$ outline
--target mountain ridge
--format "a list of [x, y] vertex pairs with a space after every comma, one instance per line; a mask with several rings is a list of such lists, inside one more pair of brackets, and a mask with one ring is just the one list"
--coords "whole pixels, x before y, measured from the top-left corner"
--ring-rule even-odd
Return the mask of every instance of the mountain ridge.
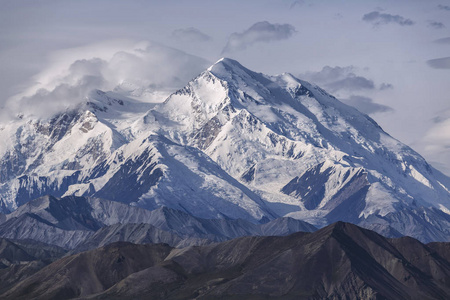
[[288, 218], [280, 218], [264, 224], [256, 224], [240, 219], [204, 219], [192, 216], [188, 213], [165, 207], [161, 207], [152, 211], [104, 199], [69, 196], [61, 198], [46, 196], [28, 202], [12, 213], [4, 216], [0, 221], [0, 237], [12, 239], [24, 239], [44, 242], [68, 249], [81, 248], [86, 250], [98, 245], [104, 245], [118, 240], [136, 242], [164, 242], [174, 247], [212, 243], [249, 235], [285, 235], [299, 231], [315, 231], [317, 228], [305, 222]]
[[[254, 223], [265, 222], [284, 216], [303, 220], [320, 227], [341, 220], [388, 232], [413, 236], [426, 241], [450, 241], [450, 179], [430, 166], [419, 154], [390, 136], [371, 118], [340, 102], [320, 88], [287, 74], [271, 76], [253, 72], [231, 59], [222, 59], [159, 104], [147, 106], [148, 111], [140, 111], [137, 103], [113, 93], [97, 92], [90, 94], [89, 109], [85, 106], [71, 119], [63, 114], [44, 126], [36, 121], [9, 127], [0, 132], [15, 147], [0, 149], [0, 174], [4, 174], [0, 187], [1, 206], [4, 211], [13, 210], [30, 200], [49, 193], [59, 197], [68, 195], [103, 197], [148, 209], [165, 206], [184, 211], [202, 218], [244, 218]], [[37, 141], [47, 141], [44, 148], [39, 148]], [[54, 155], [61, 155], [60, 159], [52, 161]]]
[[[138, 298], [169, 299], [213, 299], [218, 297], [255, 299], [260, 298], [300, 299], [335, 298], [358, 299], [446, 299], [450, 294], [450, 261], [446, 260], [448, 250], [443, 250], [448, 243], [427, 246], [412, 238], [387, 239], [373, 232], [345, 222], [338, 222], [312, 233], [301, 232], [282, 237], [243, 237], [219, 243], [175, 249], [164, 244], [152, 244], [142, 245], [120, 242], [62, 258], [43, 268], [9, 288], [1, 297], [7, 299], [33, 298], [37, 299], [62, 298], [102, 299]], [[433, 246], [441, 250], [436, 251]]]

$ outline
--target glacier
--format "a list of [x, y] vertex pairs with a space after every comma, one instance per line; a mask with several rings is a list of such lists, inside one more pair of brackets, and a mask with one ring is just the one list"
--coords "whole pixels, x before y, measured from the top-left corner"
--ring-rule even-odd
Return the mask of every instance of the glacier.
[[58, 197], [71, 195], [99, 197], [151, 210], [163, 206], [183, 211], [201, 218], [243, 219], [256, 223], [264, 223], [280, 217], [292, 217], [322, 227], [339, 220], [353, 223], [380, 232], [399, 232], [425, 241], [450, 241], [450, 179], [429, 165], [417, 152], [389, 135], [370, 117], [343, 103], [316, 85], [300, 80], [287, 73], [271, 76], [251, 71], [235, 60], [223, 58], [160, 103], [144, 103], [115, 92], [92, 91], [83, 103], [46, 120], [27, 115], [0, 126], [0, 169], [0, 206], [3, 212], [13, 211], [29, 201], [47, 194]]

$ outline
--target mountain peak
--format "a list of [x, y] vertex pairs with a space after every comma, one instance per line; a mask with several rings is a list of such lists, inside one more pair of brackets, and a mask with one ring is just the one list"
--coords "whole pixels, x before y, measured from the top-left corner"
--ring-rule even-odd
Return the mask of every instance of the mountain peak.
[[225, 57], [222, 57], [217, 61], [210, 67], [208, 68], [210, 69], [217, 65], [238, 66], [236, 67], [244, 68], [239, 62], [233, 59]]
[[232, 74], [236, 74], [241, 76], [241, 78], [243, 74], [255, 73], [241, 65], [238, 61], [228, 58], [221, 58], [214, 64], [207, 69], [207, 71], [208, 71], [217, 77], [224, 80], [229, 80], [233, 78]]
[[[143, 104], [114, 92], [93, 91], [88, 100], [97, 106], [86, 115], [62, 118], [36, 126], [28, 123], [21, 127], [0, 131], [0, 139], [13, 142], [0, 147], [0, 181], [7, 182], [0, 187], [0, 197], [8, 209], [15, 209], [20, 204], [44, 194], [89, 196], [102, 197], [152, 209], [163, 205], [205, 218], [241, 218], [256, 222], [264, 218], [283, 216], [301, 219], [321, 227], [338, 220], [360, 224], [382, 224], [378, 228], [389, 228], [424, 240], [450, 240], [450, 216], [446, 213], [450, 206], [450, 179], [433, 171], [422, 157], [387, 134], [369, 117], [342, 103], [318, 87], [286, 73], [276, 76], [267, 75], [249, 70], [233, 59], [224, 57], [158, 105]], [[158, 141], [147, 138], [157, 135]]]

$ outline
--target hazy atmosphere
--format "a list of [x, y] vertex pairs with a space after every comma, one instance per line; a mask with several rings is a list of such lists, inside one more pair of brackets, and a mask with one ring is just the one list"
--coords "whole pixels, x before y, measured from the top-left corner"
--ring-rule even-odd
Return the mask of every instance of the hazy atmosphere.
[[409, 145], [421, 154], [438, 169], [450, 175], [450, 1], [400, 1], [289, 1], [18, 1], [0, 0], [0, 122], [7, 122], [21, 114], [35, 114], [44, 117], [80, 102], [91, 89], [122, 91], [142, 100], [160, 102], [171, 92], [183, 86], [192, 78], [221, 57], [233, 58], [252, 70], [269, 74], [288, 72], [299, 78], [315, 83], [344, 102], [371, 116], [392, 136]]

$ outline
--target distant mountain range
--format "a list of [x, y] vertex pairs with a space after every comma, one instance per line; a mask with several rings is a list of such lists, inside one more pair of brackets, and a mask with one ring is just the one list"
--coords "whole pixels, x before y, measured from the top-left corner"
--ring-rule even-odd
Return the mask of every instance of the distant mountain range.
[[22, 115], [17, 119], [0, 127], [0, 199], [0, 299], [314, 299], [450, 299], [450, 242], [450, 204], [450, 179], [430, 166], [421, 156], [383, 131], [371, 118], [344, 104], [318, 87], [287, 74], [271, 76], [253, 72], [231, 59], [222, 59], [159, 104], [139, 102], [116, 92], [92, 91], [84, 103], [46, 120]]
[[[159, 105], [139, 102], [114, 92], [93, 91], [83, 104], [46, 120], [25, 116], [0, 127], [0, 193], [0, 207], [4, 213], [13, 212], [1, 226], [5, 235], [14, 238], [35, 237], [65, 247], [74, 247], [106, 225], [126, 236], [133, 229], [95, 218], [82, 220], [76, 214], [50, 220], [31, 214], [15, 213], [30, 201], [48, 194], [57, 197], [73, 196], [101, 198], [151, 210], [164, 207], [183, 212], [196, 218], [225, 220], [240, 219], [255, 224], [263, 224], [281, 217], [292, 217], [320, 227], [339, 221], [351, 222], [389, 236], [408, 235], [425, 242], [450, 240], [450, 179], [432, 167], [418, 154], [383, 131], [370, 117], [342, 103], [318, 87], [287, 74], [271, 76], [253, 72], [231, 59], [221, 59]], [[183, 244], [183, 236], [174, 237], [155, 232], [153, 236]], [[75, 204], [66, 201], [73, 211], [87, 207], [80, 202]], [[135, 241], [151, 239], [143, 234], [135, 236]], [[205, 236], [195, 236], [200, 245]], [[105, 232], [100, 236], [104, 239], [111, 235]], [[32, 233], [32, 228], [46, 228]], [[124, 223], [143, 223], [128, 220]], [[14, 229], [23, 228], [22, 233]]]
[[432, 243], [425, 245], [409, 237], [387, 239], [373, 232], [348, 223], [338, 222], [312, 233], [299, 232], [285, 237], [243, 237], [215, 244], [177, 249], [165, 244], [150, 244], [140, 245], [123, 242], [117, 242], [89, 251], [63, 257], [59, 259], [54, 258], [63, 255], [58, 248], [36, 243], [30, 251], [29, 244], [0, 239], [0, 259], [8, 264], [0, 267], [0, 298], [7, 299], [210, 299], [448, 299], [450, 295], [450, 243]]
[[151, 211], [108, 200], [71, 196], [60, 198], [45, 196], [28, 202], [12, 213], [7, 215], [0, 215], [0, 237], [17, 240], [32, 240], [42, 242], [64, 248], [76, 252], [93, 249], [117, 241], [126, 241], [136, 243], [166, 243], [173, 247], [181, 247], [193, 245], [202, 245], [232, 239], [237, 237], [257, 235], [287, 235], [298, 231], [311, 232], [318, 229], [314, 226], [303, 221], [290, 218], [279, 218], [264, 224], [255, 224], [245, 220], [205, 219], [192, 216], [184, 212], [164, 207]]

